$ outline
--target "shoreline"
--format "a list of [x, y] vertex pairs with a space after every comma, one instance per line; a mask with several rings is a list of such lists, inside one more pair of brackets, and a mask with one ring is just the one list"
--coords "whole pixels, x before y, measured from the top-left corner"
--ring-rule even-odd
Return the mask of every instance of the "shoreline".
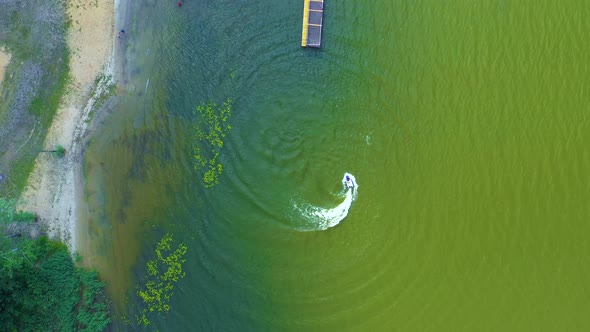
[[105, 0], [98, 2], [91, 0], [76, 1], [68, 0], [68, 14], [73, 23], [68, 33], [67, 41], [71, 56], [69, 68], [72, 82], [70, 91], [64, 96], [45, 139], [45, 148], [50, 149], [59, 144], [66, 148], [66, 154], [61, 158], [56, 158], [50, 154], [40, 153], [35, 160], [35, 166], [29, 177], [26, 187], [19, 200], [19, 209], [37, 213], [40, 222], [46, 227], [50, 238], [60, 240], [65, 243], [72, 254], [76, 253], [78, 248], [79, 211], [85, 202], [84, 197], [85, 184], [83, 171], [84, 149], [84, 138], [92, 125], [91, 112], [99, 112], [100, 106], [95, 104], [101, 97], [108, 96], [108, 90], [116, 81], [121, 67], [117, 58], [115, 27], [119, 19], [121, 0]]

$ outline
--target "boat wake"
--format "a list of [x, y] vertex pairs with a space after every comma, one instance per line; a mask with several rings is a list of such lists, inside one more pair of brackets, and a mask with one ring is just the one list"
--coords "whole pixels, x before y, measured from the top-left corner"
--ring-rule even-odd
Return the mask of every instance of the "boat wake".
[[325, 208], [312, 205], [308, 203], [297, 204], [295, 201], [293, 204], [295, 209], [303, 216], [305, 223], [297, 228], [302, 231], [326, 230], [339, 224], [347, 215], [352, 204], [356, 199], [358, 195], [358, 185], [354, 176], [349, 173], [345, 173], [342, 182], [343, 188], [341, 192], [336, 195], [345, 199], [338, 206], [331, 208]]

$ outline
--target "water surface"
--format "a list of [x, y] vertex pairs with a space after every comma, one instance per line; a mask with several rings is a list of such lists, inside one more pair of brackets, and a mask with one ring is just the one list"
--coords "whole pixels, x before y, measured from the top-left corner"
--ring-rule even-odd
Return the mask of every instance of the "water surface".
[[[167, 2], [141, 2], [131, 30], [128, 89], [89, 147], [86, 163], [88, 177], [87, 194], [91, 203], [89, 235], [95, 263], [107, 279], [119, 312], [132, 317], [140, 303], [134, 295], [158, 239], [167, 231], [188, 245], [185, 279], [179, 282], [167, 316], [155, 317], [151, 326], [160, 330], [290, 330], [294, 331], [373, 330], [524, 331], [589, 330], [590, 324], [585, 308], [590, 306], [588, 245], [590, 208], [590, 143], [588, 41], [588, 2], [522, 1], [416, 1], [326, 2], [322, 50], [299, 48], [302, 2], [225, 1], [186, 2], [181, 9]], [[196, 106], [210, 101], [221, 103], [229, 97], [233, 100], [232, 128], [219, 158], [225, 168], [218, 185], [206, 190], [193, 167], [191, 153]], [[361, 188], [346, 217], [337, 226], [321, 231], [300, 231], [306, 220], [292, 203], [297, 201], [331, 209], [342, 202], [342, 174], [353, 173]]]

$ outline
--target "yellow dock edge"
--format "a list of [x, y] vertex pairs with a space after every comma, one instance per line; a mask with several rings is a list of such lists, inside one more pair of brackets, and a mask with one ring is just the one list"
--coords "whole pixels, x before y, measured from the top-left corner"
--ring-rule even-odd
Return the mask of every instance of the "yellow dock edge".
[[306, 48], [307, 44], [308, 27], [309, 15], [309, 4], [310, 0], [304, 0], [303, 22], [302, 33], [302, 41], [301, 46]]

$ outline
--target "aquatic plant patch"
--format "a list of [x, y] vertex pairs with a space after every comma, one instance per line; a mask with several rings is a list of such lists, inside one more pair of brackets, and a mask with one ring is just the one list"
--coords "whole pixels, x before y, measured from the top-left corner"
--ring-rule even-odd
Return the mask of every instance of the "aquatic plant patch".
[[232, 100], [228, 99], [220, 106], [211, 102], [198, 106], [194, 112], [198, 119], [194, 128], [195, 134], [193, 148], [194, 167], [196, 171], [202, 172], [202, 180], [206, 188], [211, 188], [219, 182], [219, 177], [223, 172], [223, 166], [218, 160], [219, 155], [224, 143], [224, 139], [231, 128], [228, 122], [232, 112]]
[[186, 275], [182, 268], [186, 260], [182, 258], [187, 252], [187, 246], [181, 242], [173, 252], [172, 248], [173, 236], [167, 233], [158, 243], [155, 250], [156, 258], [147, 262], [146, 267], [147, 273], [145, 279], [145, 286], [138, 289], [137, 293], [140, 297], [146, 306], [136, 318], [139, 325], [147, 326], [151, 323], [148, 317], [149, 313], [165, 313], [169, 311], [170, 307], [169, 303], [176, 283]]

